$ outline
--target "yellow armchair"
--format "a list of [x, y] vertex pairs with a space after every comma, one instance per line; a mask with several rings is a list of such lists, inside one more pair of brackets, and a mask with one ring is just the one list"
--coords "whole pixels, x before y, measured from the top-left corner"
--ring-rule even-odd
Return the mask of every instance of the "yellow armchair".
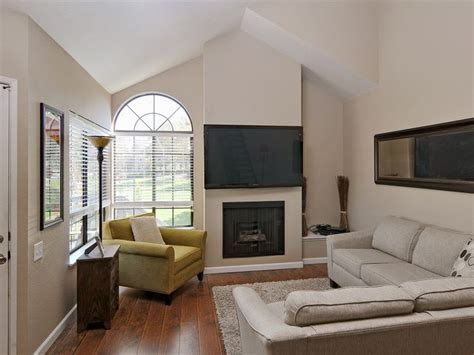
[[103, 244], [108, 245], [120, 245], [119, 254], [119, 285], [160, 293], [166, 295], [166, 304], [171, 304], [172, 293], [195, 275], [202, 282], [205, 260], [205, 246], [207, 234], [205, 231], [189, 229], [159, 228], [166, 245], [127, 240], [128, 238], [121, 239], [116, 235], [112, 236], [109, 220], [103, 224]]

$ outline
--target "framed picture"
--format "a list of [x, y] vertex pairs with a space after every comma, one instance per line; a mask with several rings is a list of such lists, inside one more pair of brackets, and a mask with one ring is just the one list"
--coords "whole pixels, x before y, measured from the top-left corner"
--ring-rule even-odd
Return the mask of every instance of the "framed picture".
[[63, 204], [64, 188], [64, 166], [64, 113], [61, 111], [43, 103], [40, 104], [41, 111], [40, 160], [40, 177], [41, 181], [40, 192], [40, 231], [44, 229], [62, 222], [64, 219], [64, 208]]

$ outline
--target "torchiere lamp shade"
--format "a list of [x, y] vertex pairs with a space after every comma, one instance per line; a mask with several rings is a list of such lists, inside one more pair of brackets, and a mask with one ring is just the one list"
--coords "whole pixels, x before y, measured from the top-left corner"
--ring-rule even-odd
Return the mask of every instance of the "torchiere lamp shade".
[[91, 143], [94, 147], [99, 148], [104, 148], [116, 137], [112, 136], [87, 136], [87, 138]]

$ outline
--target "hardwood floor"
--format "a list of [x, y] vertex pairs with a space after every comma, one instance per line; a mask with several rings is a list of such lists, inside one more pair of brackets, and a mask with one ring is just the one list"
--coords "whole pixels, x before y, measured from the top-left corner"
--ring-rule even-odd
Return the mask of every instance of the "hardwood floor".
[[294, 269], [206, 275], [201, 283], [195, 277], [175, 292], [172, 305], [166, 307], [163, 297], [153, 293], [127, 288], [120, 288], [120, 307], [112, 322], [112, 328], [106, 331], [102, 328], [90, 329], [79, 334], [76, 331], [76, 319], [72, 319], [65, 330], [49, 350], [48, 354], [179, 354], [187, 355], [194, 354], [224, 354], [223, 345], [221, 340], [211, 291], [212, 286], [321, 277], [327, 277], [327, 269], [325, 264], [306, 265], [303, 269]]

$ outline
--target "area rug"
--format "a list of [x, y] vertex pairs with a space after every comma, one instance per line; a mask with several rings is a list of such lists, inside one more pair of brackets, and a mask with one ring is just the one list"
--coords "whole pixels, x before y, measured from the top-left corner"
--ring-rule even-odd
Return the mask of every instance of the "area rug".
[[270, 303], [284, 301], [290, 292], [298, 290], [324, 290], [329, 288], [329, 280], [326, 278], [313, 278], [311, 279], [306, 279], [271, 282], [222, 286], [216, 286], [212, 288], [214, 301], [218, 318], [219, 326], [227, 355], [236, 355], [241, 354], [240, 335], [238, 320], [232, 293], [232, 289], [238, 286], [246, 286], [255, 290], [262, 298], [265, 303]]

